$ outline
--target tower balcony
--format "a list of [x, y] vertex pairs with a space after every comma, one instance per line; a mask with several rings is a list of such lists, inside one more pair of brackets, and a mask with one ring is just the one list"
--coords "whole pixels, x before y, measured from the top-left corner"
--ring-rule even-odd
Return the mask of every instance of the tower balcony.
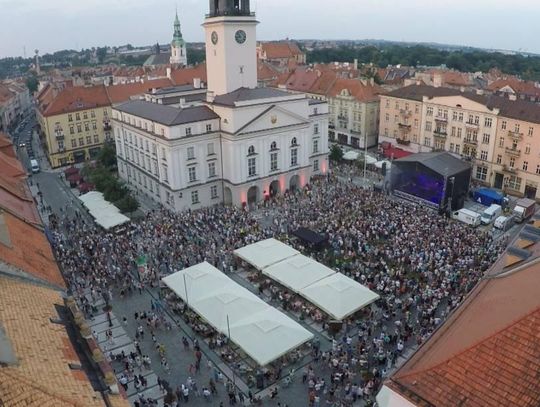
[[519, 150], [516, 148], [511, 147], [513, 148], [506, 147], [505, 149], [505, 153], [510, 156], [517, 157], [519, 157], [521, 154], [521, 150]]

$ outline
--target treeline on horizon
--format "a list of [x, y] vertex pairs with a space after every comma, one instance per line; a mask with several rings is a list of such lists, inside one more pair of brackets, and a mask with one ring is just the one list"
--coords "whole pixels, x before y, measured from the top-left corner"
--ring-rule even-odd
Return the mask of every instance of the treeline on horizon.
[[[487, 72], [495, 67], [504, 73], [518, 76], [525, 80], [540, 81], [540, 56], [526, 56], [519, 54], [504, 54], [500, 52], [489, 52], [476, 49], [457, 50], [453, 51], [443, 50], [423, 45], [409, 46], [393, 45], [375, 46], [339, 46], [332, 48], [319, 48], [307, 52], [307, 63], [353, 62], [355, 58], [361, 63], [367, 64], [372, 63], [376, 66], [384, 68], [390, 65], [419, 66], [438, 66], [445, 65], [449, 68], [464, 72]], [[92, 63], [92, 50], [83, 50], [79, 52], [72, 50], [63, 50], [50, 54], [46, 54], [41, 57], [42, 64], [52, 63], [59, 68], [90, 66], [97, 65]], [[34, 58], [10, 57], [0, 59], [0, 79], [12, 76], [27, 75]], [[117, 55], [111, 56], [106, 54], [106, 48], [97, 48], [98, 63], [116, 63], [120, 65], [135, 66], [141, 66], [148, 56]], [[205, 61], [205, 51], [188, 45], [188, 64], [196, 64]]]
[[390, 45], [388, 46], [366, 46], [362, 47], [342, 46], [331, 48], [323, 48], [307, 51], [307, 63], [352, 62], [356, 59], [361, 63], [367, 64], [372, 63], [380, 68], [384, 68], [390, 65], [401, 65], [414, 67], [423, 66], [436, 66], [445, 65], [449, 68], [464, 72], [486, 72], [495, 67], [504, 73], [520, 76], [523, 80], [540, 80], [540, 56], [526, 56], [519, 54], [510, 55], [497, 52], [489, 52], [476, 49], [466, 50], [447, 51], [421, 45], [409, 46]]

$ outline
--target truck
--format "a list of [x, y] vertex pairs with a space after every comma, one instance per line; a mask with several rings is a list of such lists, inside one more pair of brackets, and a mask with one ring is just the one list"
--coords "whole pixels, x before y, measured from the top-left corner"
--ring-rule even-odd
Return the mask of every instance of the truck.
[[533, 199], [523, 198], [517, 201], [515, 206], [513, 210], [514, 217], [516, 222], [520, 223], [528, 219], [533, 216], [536, 211], [536, 203]]
[[468, 209], [464, 208], [459, 210], [452, 213], [452, 218], [460, 221], [471, 226], [476, 227], [481, 224], [481, 215], [478, 213]]
[[473, 198], [475, 202], [480, 203], [485, 206], [489, 206], [493, 204], [497, 204], [503, 206], [504, 201], [504, 197], [502, 194], [495, 190], [487, 188], [479, 188], [474, 191]]
[[514, 221], [514, 217], [512, 216], [500, 216], [495, 220], [494, 224], [494, 228], [498, 229], [504, 232], [510, 229], [513, 225]]
[[501, 205], [493, 204], [486, 209], [485, 209], [481, 216], [481, 223], [485, 225], [489, 225], [490, 224], [498, 217], [502, 214], [502, 209]]

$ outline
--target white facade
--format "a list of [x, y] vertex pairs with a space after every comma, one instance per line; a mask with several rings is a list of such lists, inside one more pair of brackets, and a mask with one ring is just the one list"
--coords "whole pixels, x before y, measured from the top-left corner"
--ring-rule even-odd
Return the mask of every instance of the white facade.
[[[255, 16], [249, 11], [249, 2], [244, 0], [241, 15], [237, 15], [238, 10], [212, 10], [204, 25], [207, 38], [208, 99], [196, 108], [201, 114], [216, 116], [210, 120], [196, 120], [180, 125], [163, 125], [159, 118], [174, 116], [173, 107], [144, 102], [129, 102], [113, 109], [113, 125], [115, 133], [120, 176], [130, 184], [134, 185], [158, 202], [173, 210], [195, 209], [220, 203], [239, 205], [253, 204], [270, 196], [305, 186], [313, 175], [326, 174], [328, 167], [328, 103], [309, 99], [303, 94], [293, 94], [278, 90], [257, 88]], [[181, 116], [185, 110], [179, 108], [175, 111]], [[130, 103], [139, 103], [135, 111]], [[142, 119], [153, 116], [155, 120]], [[129, 114], [134, 111], [140, 114]]]

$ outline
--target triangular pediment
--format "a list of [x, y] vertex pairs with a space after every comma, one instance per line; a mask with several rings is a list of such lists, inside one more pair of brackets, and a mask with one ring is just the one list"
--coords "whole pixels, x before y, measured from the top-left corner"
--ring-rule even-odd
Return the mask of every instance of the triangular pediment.
[[236, 134], [243, 134], [264, 131], [286, 127], [304, 125], [309, 123], [309, 120], [295, 113], [276, 105], [272, 105], [266, 109], [253, 119], [238, 130]]
[[[428, 103], [439, 104], [450, 107], [455, 107], [460, 108], [466, 110], [470, 110], [487, 113], [493, 113], [485, 104], [475, 100], [475, 96], [471, 97], [467, 97], [466, 95], [453, 95], [451, 96], [444, 96], [434, 97], [428, 101]], [[482, 98], [479, 95], [478, 98]]]

